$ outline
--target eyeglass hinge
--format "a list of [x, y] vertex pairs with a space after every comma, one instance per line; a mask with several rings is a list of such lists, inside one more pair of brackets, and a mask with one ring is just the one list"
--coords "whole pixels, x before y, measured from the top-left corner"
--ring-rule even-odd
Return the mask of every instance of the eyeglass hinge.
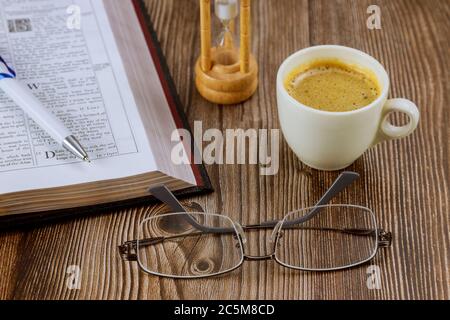
[[392, 233], [381, 229], [381, 230], [378, 231], [378, 246], [381, 247], [390, 247], [392, 243]]
[[124, 261], [137, 261], [137, 241], [129, 241], [118, 247], [120, 255]]

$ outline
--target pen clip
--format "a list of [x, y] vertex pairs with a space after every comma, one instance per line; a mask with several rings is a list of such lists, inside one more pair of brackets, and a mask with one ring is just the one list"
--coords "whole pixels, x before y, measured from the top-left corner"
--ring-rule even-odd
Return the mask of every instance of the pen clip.
[[0, 56], [0, 80], [7, 78], [15, 78], [16, 76], [16, 74], [14, 70], [10, 67], [8, 65], [4, 59]]

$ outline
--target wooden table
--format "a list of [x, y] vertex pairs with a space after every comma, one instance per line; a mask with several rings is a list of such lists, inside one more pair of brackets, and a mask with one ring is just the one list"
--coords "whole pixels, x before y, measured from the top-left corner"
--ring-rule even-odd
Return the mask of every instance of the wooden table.
[[[367, 285], [367, 265], [350, 270], [322, 274], [288, 271], [270, 262], [246, 262], [242, 269], [224, 277], [198, 281], [176, 281], [149, 276], [141, 273], [136, 265], [122, 263], [116, 249], [118, 244], [133, 237], [140, 219], [150, 211], [158, 209], [154, 206], [143, 207], [31, 229], [13, 231], [0, 234], [0, 298], [9, 299], [321, 299], [450, 299], [449, 288], [449, 131], [449, 2], [442, 0], [376, 0], [382, 12], [382, 30], [370, 30], [366, 27], [367, 7], [374, 1], [364, 0], [253, 0], [253, 49], [261, 68], [259, 91], [250, 101], [236, 107], [218, 107], [203, 100], [194, 88], [193, 67], [199, 52], [199, 17], [197, 0], [147, 0], [148, 7], [181, 98], [190, 121], [202, 120], [204, 128], [279, 128], [276, 105], [275, 80], [278, 67], [287, 56], [299, 49], [318, 44], [338, 44], [357, 48], [369, 53], [381, 61], [390, 73], [392, 80], [391, 97], [409, 97], [418, 104], [422, 113], [420, 128], [409, 138], [382, 144], [369, 151], [349, 169], [361, 173], [361, 179], [334, 201], [364, 205], [374, 210], [381, 225], [394, 233], [393, 247], [382, 251], [372, 263], [381, 269], [382, 290], [368, 290]], [[216, 165], [207, 167], [215, 189], [214, 194], [193, 198], [209, 211], [224, 213], [244, 223], [254, 223], [280, 217], [287, 211], [313, 204], [339, 174], [315, 171], [302, 165], [283, 141], [281, 148], [279, 175], [266, 177], [258, 175], [258, 165]], [[69, 290], [66, 285], [69, 265], [80, 265], [82, 274], [81, 290]], [[263, 237], [254, 236], [248, 245], [249, 251], [256, 254], [264, 252]]]

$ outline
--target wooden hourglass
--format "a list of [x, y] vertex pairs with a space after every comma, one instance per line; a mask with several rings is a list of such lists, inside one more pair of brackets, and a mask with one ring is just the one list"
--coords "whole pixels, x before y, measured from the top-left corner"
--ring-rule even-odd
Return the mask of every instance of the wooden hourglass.
[[258, 84], [258, 67], [255, 59], [250, 52], [251, 34], [250, 26], [251, 22], [250, 3], [251, 0], [240, 0], [240, 48], [237, 48], [233, 40], [234, 24], [234, 20], [238, 13], [238, 0], [216, 0], [216, 14], [222, 22], [224, 29], [222, 34], [223, 40], [216, 46], [212, 48], [211, 41], [211, 0], [200, 0], [201, 28], [201, 55], [196, 64], [195, 70], [196, 74], [196, 86], [200, 94], [208, 101], [219, 104], [236, 104], [244, 101], [250, 98], [256, 91]]

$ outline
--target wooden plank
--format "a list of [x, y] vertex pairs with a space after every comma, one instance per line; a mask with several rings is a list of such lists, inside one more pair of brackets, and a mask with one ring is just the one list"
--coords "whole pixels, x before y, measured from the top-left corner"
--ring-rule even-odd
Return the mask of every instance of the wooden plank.
[[[37, 228], [0, 234], [0, 297], [27, 299], [46, 298], [121, 299], [260, 299], [386, 299], [390, 298], [413, 299], [449, 298], [449, 179], [448, 82], [448, 61], [449, 43], [447, 38], [449, 7], [444, 0], [381, 0], [377, 2], [382, 11], [382, 30], [367, 30], [366, 25], [368, 0], [257, 0], [252, 2], [253, 51], [261, 67], [260, 86], [257, 93], [250, 101], [235, 107], [217, 107], [203, 100], [195, 90], [193, 68], [200, 51], [198, 0], [147, 0], [148, 7], [177, 87], [191, 122], [202, 119], [204, 128], [279, 128], [276, 106], [275, 79], [278, 66], [289, 54], [307, 46], [321, 44], [342, 44], [366, 51], [384, 64], [392, 77], [392, 97], [408, 97], [418, 104], [422, 112], [421, 128], [412, 136], [402, 140], [385, 143], [374, 148], [348, 169], [361, 173], [361, 179], [338, 198], [336, 202], [366, 205], [374, 210], [381, 226], [394, 232], [394, 247], [381, 251], [373, 263], [379, 266], [382, 273], [382, 290], [367, 290], [367, 265], [351, 270], [321, 274], [285, 270], [271, 262], [248, 262], [238, 271], [219, 278], [191, 281], [176, 281], [148, 276], [140, 272], [135, 264], [123, 264], [116, 250], [117, 245], [136, 236], [138, 222], [162, 208], [158, 207], [144, 207]], [[212, 195], [196, 198], [208, 211], [224, 213], [242, 223], [253, 223], [282, 217], [284, 212], [313, 204], [339, 174], [314, 171], [301, 164], [283, 141], [281, 148], [280, 173], [272, 177], [260, 177], [258, 166], [236, 165], [208, 166], [216, 192]], [[65, 284], [67, 265], [79, 264], [83, 273], [81, 291], [68, 290]], [[265, 253], [267, 238], [266, 233], [250, 234], [247, 250], [252, 254]]]

